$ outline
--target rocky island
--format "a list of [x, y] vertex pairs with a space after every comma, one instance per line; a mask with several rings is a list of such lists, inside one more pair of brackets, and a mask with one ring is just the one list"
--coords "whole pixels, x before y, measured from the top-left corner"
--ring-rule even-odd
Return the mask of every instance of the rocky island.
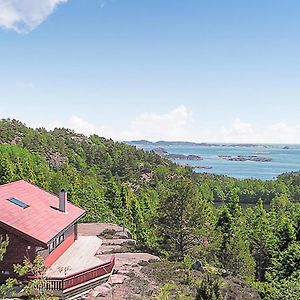
[[271, 162], [272, 160], [272, 158], [262, 157], [260, 157], [256, 155], [240, 155], [236, 156], [226, 155], [220, 155], [217, 157], [230, 161], [246, 161], [263, 162]]
[[213, 168], [212, 166], [192, 166], [193, 169], [198, 169], [209, 170]]
[[184, 160], [197, 161], [202, 160], [204, 159], [200, 156], [196, 155], [192, 155], [176, 154], [167, 154], [163, 157], [173, 160]]
[[213, 168], [212, 166], [200, 166], [202, 165], [196, 166], [198, 165], [194, 166], [189, 164], [183, 163], [179, 164], [184, 167], [188, 167], [195, 170], [196, 169], [198, 169], [209, 170]]
[[200, 156], [192, 154], [188, 155], [182, 154], [173, 154], [169, 153], [163, 148], [160, 147], [158, 148], [153, 149], [154, 152], [160, 156], [171, 160], [184, 160], [197, 161], [202, 160], [204, 159]]

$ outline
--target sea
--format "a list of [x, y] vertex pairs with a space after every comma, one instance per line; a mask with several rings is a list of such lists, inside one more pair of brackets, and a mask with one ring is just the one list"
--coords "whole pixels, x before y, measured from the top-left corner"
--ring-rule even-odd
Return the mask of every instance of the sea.
[[[196, 167], [193, 171], [200, 173], [209, 173], [226, 175], [240, 179], [252, 178], [266, 180], [272, 180], [282, 173], [296, 171], [300, 171], [300, 145], [253, 145], [255, 146], [241, 145], [188, 145], [184, 144], [180, 145], [175, 144], [159, 146], [147, 143], [143, 144], [139, 143], [134, 146], [148, 151], [159, 148], [164, 150], [171, 154], [197, 155], [202, 157], [204, 159], [199, 161], [191, 160], [174, 160], [177, 164], [188, 165], [192, 167]], [[258, 161], [229, 161], [219, 156], [230, 156], [234, 157], [241, 156], [255, 156], [263, 158], [270, 158], [273, 160], [264, 162]]]

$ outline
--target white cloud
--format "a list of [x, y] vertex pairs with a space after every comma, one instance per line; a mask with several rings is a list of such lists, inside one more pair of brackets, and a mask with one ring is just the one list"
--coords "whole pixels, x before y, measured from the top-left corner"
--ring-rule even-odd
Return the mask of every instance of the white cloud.
[[296, 124], [292, 125], [282, 121], [269, 125], [263, 128], [257, 127], [250, 123], [244, 122], [237, 118], [230, 127], [217, 130], [211, 131], [209, 135], [215, 139], [213, 140], [217, 142], [240, 143], [280, 143], [285, 144], [289, 143], [294, 144], [300, 143], [300, 124]]
[[143, 113], [131, 122], [129, 130], [119, 131], [110, 126], [99, 124], [94, 124], [78, 116], [74, 115], [64, 121], [60, 120], [56, 120], [48, 123], [42, 122], [38, 122], [24, 121], [29, 126], [35, 128], [40, 127], [44, 127], [50, 131], [56, 127], [60, 128], [61, 127], [73, 129], [75, 132], [87, 135], [97, 134], [98, 135], [117, 140], [146, 139], [153, 140], [163, 139], [174, 140], [188, 140], [188, 126], [192, 121], [192, 112], [188, 110], [185, 106], [182, 105], [168, 112], [160, 114], [156, 113]]
[[75, 115], [72, 116], [64, 122], [55, 121], [48, 125], [42, 124], [35, 125], [31, 124], [31, 126], [36, 127], [44, 126], [48, 129], [52, 129], [55, 127], [64, 127], [73, 129], [77, 132], [87, 135], [96, 134], [117, 140], [134, 140], [145, 139], [153, 141], [164, 140], [174, 140], [202, 142], [239, 143], [271, 143], [294, 144], [300, 143], [300, 124], [291, 125], [281, 121], [270, 125], [264, 128], [256, 127], [252, 124], [241, 120], [240, 118], [236, 118], [230, 126], [221, 128], [197, 128], [193, 116], [192, 111], [188, 110], [183, 104], [167, 113], [145, 113], [138, 116], [132, 121], [129, 130], [119, 131], [109, 126], [105, 126], [91, 123]]
[[75, 132], [84, 134], [88, 136], [94, 134], [95, 134], [109, 138], [113, 138], [115, 135], [113, 129], [108, 126], [99, 125], [93, 124], [73, 114], [70, 118], [64, 121], [56, 121], [46, 124], [41, 123], [35, 124], [31, 124], [32, 127], [44, 127], [49, 130], [51, 130], [55, 128], [63, 128], [61, 127], [73, 129]]
[[54, 10], [58, 4], [69, 1], [67, 0], [0, 0], [0, 27], [9, 30], [13, 30], [19, 33], [27, 33], [33, 30], [45, 20]]
[[[271, 124], [264, 128], [258, 127], [248, 122], [243, 121], [239, 118], [235, 119], [230, 126], [219, 128], [210, 128], [206, 127], [198, 128], [191, 111], [183, 105], [182, 105], [166, 113], [144, 113], [136, 117], [129, 125], [129, 127], [124, 124], [123, 128], [128, 128], [127, 130], [120, 130], [109, 125], [93, 123], [78, 116], [74, 115], [64, 121], [58, 120], [51, 122], [24, 122], [32, 128], [40, 127], [44, 127], [49, 130], [58, 127], [72, 128], [75, 132], [87, 135], [95, 134], [116, 140], [126, 140], [147, 139], [152, 141], [165, 140], [175, 140], [199, 142], [240, 143], [260, 143], [264, 144], [269, 143], [296, 144], [300, 144], [300, 124], [290, 124], [282, 121]], [[14, 118], [21, 119], [17, 116], [9, 116]], [[2, 113], [1, 117], [9, 117]]]
[[[28, 126], [34, 128], [39, 128], [43, 127], [48, 130], [52, 130], [55, 128], [66, 128], [74, 130], [76, 133], [80, 133], [89, 136], [95, 134], [108, 138], [115, 138], [115, 132], [111, 127], [103, 125], [94, 124], [81, 118], [80, 116], [72, 115], [71, 117], [63, 121], [59, 120], [55, 120], [51, 122], [46, 122], [48, 123], [38, 121], [38, 122], [27, 121], [21, 120], [23, 122]], [[7, 116], [2, 115], [0, 118], [7, 118]], [[12, 118], [20, 119], [16, 115]]]
[[249, 137], [255, 135], [255, 130], [251, 124], [246, 122], [241, 121], [240, 118], [236, 118], [233, 123], [231, 127], [227, 128], [223, 128], [216, 134], [221, 134], [220, 139], [221, 137], [222, 141], [229, 142], [233, 141], [246, 142], [248, 141]]
[[88, 122], [77, 116], [73, 115], [65, 122], [56, 121], [52, 123], [47, 126], [48, 128], [52, 129], [56, 127], [61, 127], [70, 128], [74, 130], [75, 132], [82, 133], [86, 135], [90, 135], [92, 134], [99, 133], [99, 129], [94, 125], [93, 124]]
[[234, 122], [232, 127], [229, 129], [223, 129], [223, 133], [226, 135], [240, 136], [252, 134], [254, 130], [253, 129], [252, 125], [249, 123], [244, 122], [242, 121], [238, 118], [236, 118]]
[[188, 133], [187, 128], [189, 124], [192, 120], [192, 112], [187, 109], [184, 105], [178, 107], [167, 113], [160, 114], [158, 113], [144, 113], [140, 115], [134, 120], [131, 123], [130, 129], [125, 131], [121, 133], [121, 138], [124, 140], [142, 139], [157, 140], [161, 139], [176, 140], [186, 140]]

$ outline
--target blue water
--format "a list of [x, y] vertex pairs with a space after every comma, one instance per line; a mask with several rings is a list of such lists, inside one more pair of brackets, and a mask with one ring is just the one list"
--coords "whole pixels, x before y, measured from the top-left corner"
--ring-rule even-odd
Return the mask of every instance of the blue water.
[[[295, 171], [300, 171], [300, 145], [289, 145], [289, 149], [283, 149], [284, 145], [267, 145], [266, 148], [261, 146], [255, 147], [241, 147], [231, 146], [171, 146], [163, 147], [168, 153], [181, 154], [193, 154], [203, 157], [203, 161], [191, 161], [185, 160], [181, 161], [177, 160], [176, 163], [183, 164], [187, 164], [191, 166], [201, 166], [212, 167], [212, 169], [195, 169], [195, 172], [204, 173], [210, 173], [227, 175], [241, 179], [248, 178], [254, 178], [266, 180], [274, 179], [281, 173]], [[265, 157], [272, 158], [272, 162], [259, 162], [247, 161], [243, 162], [239, 161], [227, 161], [217, 156], [220, 155], [229, 155], [233, 156], [244, 155], [256, 155], [260, 157]], [[151, 150], [151, 146], [139, 146], [145, 150]], [[255, 152], [267, 152], [269, 153], [258, 154]]]

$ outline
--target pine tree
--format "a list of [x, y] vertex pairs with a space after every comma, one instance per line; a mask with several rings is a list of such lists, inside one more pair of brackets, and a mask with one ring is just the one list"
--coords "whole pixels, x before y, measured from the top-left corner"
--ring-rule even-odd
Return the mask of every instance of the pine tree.
[[240, 201], [238, 193], [238, 189], [234, 188], [229, 192], [228, 199], [227, 207], [228, 209], [230, 214], [237, 224], [239, 222], [242, 214], [242, 209], [240, 205]]
[[256, 266], [256, 278], [260, 281], [265, 281], [265, 273], [267, 269], [271, 264], [271, 252], [273, 245], [276, 242], [272, 238], [271, 226], [270, 225], [266, 210], [264, 208], [263, 203], [261, 199], [259, 199], [249, 222], [249, 230], [250, 244], [252, 255], [255, 260]]
[[130, 211], [132, 223], [129, 227], [131, 230], [133, 235], [139, 242], [144, 243], [146, 242], [147, 238], [146, 226], [145, 225], [143, 215], [140, 206], [139, 202], [134, 194], [132, 194], [130, 201]]
[[182, 260], [185, 255], [191, 252], [194, 246], [202, 242], [203, 234], [210, 223], [209, 216], [206, 209], [208, 203], [202, 200], [197, 192], [196, 186], [190, 180], [180, 177], [170, 181], [168, 185], [161, 192], [161, 197], [159, 206], [157, 209], [157, 215], [155, 218], [155, 223], [158, 230], [157, 234], [160, 240], [161, 247], [173, 258], [180, 260]]
[[244, 232], [241, 214], [241, 209], [238, 202], [238, 197], [236, 197], [236, 192], [234, 191], [227, 205], [222, 208], [217, 223], [217, 230], [219, 230], [221, 234], [221, 240], [219, 249], [217, 255], [223, 267], [234, 275], [240, 274], [245, 277], [251, 278], [254, 273], [254, 261], [250, 254], [249, 242]]
[[117, 219], [120, 220], [122, 219], [122, 201], [120, 195], [120, 191], [118, 186], [115, 180], [113, 179], [111, 179], [107, 184], [105, 194], [105, 198], [109, 206], [112, 210]]

